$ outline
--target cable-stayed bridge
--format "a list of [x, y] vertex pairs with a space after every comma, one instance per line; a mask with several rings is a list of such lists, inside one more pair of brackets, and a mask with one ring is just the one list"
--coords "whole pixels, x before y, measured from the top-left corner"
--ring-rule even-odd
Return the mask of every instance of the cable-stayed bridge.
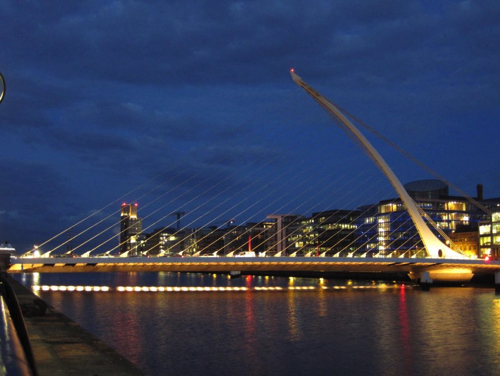
[[[433, 221], [408, 193], [384, 159], [359, 130], [336, 106], [308, 85], [292, 71], [292, 77], [371, 158], [387, 178], [399, 196], [387, 203], [387, 207], [405, 207], [398, 218], [398, 227], [393, 231], [396, 235], [388, 236], [380, 218], [370, 216], [373, 206], [349, 210], [331, 210], [325, 219], [312, 226], [306, 218], [290, 214], [267, 216], [271, 221], [261, 221], [224, 232], [216, 223], [230, 224], [234, 219], [228, 219], [237, 207], [238, 217], [243, 217], [256, 206], [276, 212], [288, 209], [286, 205], [279, 206], [276, 191], [265, 189], [270, 184], [282, 184], [282, 192], [286, 192], [287, 181], [282, 183], [290, 171], [285, 169], [278, 174], [268, 178], [266, 186], [257, 180], [243, 186], [240, 182], [232, 182], [228, 175], [219, 178], [211, 176], [203, 178], [193, 175], [184, 180], [183, 185], [164, 192], [154, 192], [156, 196], [147, 206], [156, 205], [150, 215], [154, 215], [175, 204], [175, 199], [158, 205], [167, 195], [185, 198], [182, 205], [162, 216], [145, 229], [152, 228], [167, 217], [176, 216], [175, 229], [164, 228], [151, 234], [150, 238], [158, 240], [148, 245], [142, 235], [145, 230], [135, 204], [122, 204], [119, 232], [98, 243], [99, 237], [116, 229], [116, 224], [105, 225], [116, 213], [102, 217], [76, 234], [71, 232], [92, 216], [85, 218], [74, 226], [48, 241], [66, 235], [68, 239], [38, 256], [39, 249], [35, 248], [22, 258], [14, 260], [10, 272], [113, 271], [282, 272], [314, 271], [319, 272], [377, 272], [381, 273], [406, 272], [424, 284], [433, 280], [454, 281], [467, 281], [476, 273], [495, 274], [500, 284], [500, 262], [490, 260], [473, 260], [461, 250], [455, 249], [445, 234], [437, 225], [432, 230]], [[304, 179], [295, 183], [308, 188], [308, 194], [293, 210], [302, 210], [322, 192], [318, 187], [327, 185], [325, 181], [310, 182]], [[210, 212], [205, 208], [217, 199], [223, 203], [230, 203], [207, 222], [210, 226], [192, 227]], [[189, 195], [205, 183], [210, 184], [210, 198]], [[327, 184], [344, 186], [338, 192], [349, 191], [349, 181], [342, 179]], [[271, 158], [251, 170], [248, 175], [256, 174], [266, 165], [276, 161]], [[235, 189], [241, 197], [235, 204], [231, 204], [229, 197]], [[91, 235], [75, 247], [72, 243], [85, 233]], [[368, 219], [359, 232], [359, 218], [376, 218], [371, 223]], [[473, 204], [491, 214], [481, 203], [473, 200]], [[179, 226], [182, 218], [188, 222], [184, 227]], [[119, 237], [119, 245], [111, 245]], [[271, 257], [238, 257], [236, 256], [265, 256]], [[100, 224], [105, 224], [104, 229], [97, 229]], [[117, 252], [121, 257], [111, 258]], [[188, 211], [189, 204], [195, 208]], [[198, 216], [188, 214], [201, 212]], [[366, 190], [374, 191], [370, 185]]]
[[439, 281], [456, 282], [469, 281], [474, 273], [483, 274], [494, 274], [500, 267], [499, 261], [435, 259], [425, 258], [416, 259], [394, 258], [354, 258], [286, 257], [197, 257], [175, 258], [165, 257], [135, 258], [104, 258], [90, 257], [86, 258], [28, 258], [15, 260], [9, 271], [15, 273], [24, 272], [61, 273], [74, 272], [190, 272], [215, 273], [270, 273], [277, 272], [284, 273], [304, 272], [381, 273], [379, 275], [399, 273], [410, 273], [414, 279], [429, 278]]

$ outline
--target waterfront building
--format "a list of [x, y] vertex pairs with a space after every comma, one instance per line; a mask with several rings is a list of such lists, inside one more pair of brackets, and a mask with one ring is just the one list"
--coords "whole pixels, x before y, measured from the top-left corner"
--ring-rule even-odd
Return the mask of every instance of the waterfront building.
[[344, 256], [352, 253], [356, 249], [358, 210], [328, 210], [314, 213], [309, 217], [297, 215], [273, 215], [267, 217], [275, 220], [268, 228], [267, 233], [270, 240], [267, 241], [269, 252], [274, 254], [304, 256], [308, 255], [329, 256]]
[[273, 224], [265, 221], [256, 223], [250, 221], [244, 225], [234, 226], [229, 225], [225, 228], [213, 228], [211, 236], [212, 240], [205, 247], [204, 254], [224, 256], [225, 255], [232, 255], [234, 256], [256, 254], [254, 255], [266, 255], [269, 250], [269, 245], [272, 241], [272, 236], [269, 236], [269, 229]]
[[202, 255], [223, 255], [227, 253], [228, 245], [230, 237], [227, 234], [231, 232], [232, 228], [222, 228], [215, 226], [210, 226], [208, 227], [204, 227], [196, 231], [194, 250], [195, 253]]
[[181, 229], [175, 229], [171, 227], [163, 227], [155, 229], [151, 234], [146, 234], [145, 242], [141, 248], [142, 254], [150, 256], [180, 256], [186, 254], [194, 254], [195, 250], [195, 230], [187, 228]]
[[309, 219], [301, 215], [281, 214], [273, 214], [266, 217], [275, 221], [269, 228], [268, 234], [270, 238], [268, 242], [269, 246], [269, 253], [271, 254], [283, 256], [290, 255], [302, 255], [309, 249], [304, 245], [307, 245], [307, 239], [304, 238], [304, 234], [308, 232], [309, 224], [310, 224]]
[[[253, 253], [257, 256], [302, 256], [375, 257], [379, 255], [395, 257], [424, 256], [424, 248], [414, 224], [401, 199], [395, 198], [351, 210], [341, 209], [316, 212], [309, 216], [290, 214], [274, 214], [268, 216], [268, 220], [233, 226], [233, 220], [225, 221], [223, 225], [198, 228], [179, 228], [165, 227], [156, 229], [150, 234], [142, 233], [142, 221], [137, 214], [137, 204], [122, 204], [121, 216], [120, 253], [126, 253], [130, 256], [146, 255], [155, 256], [202, 256], [249, 255]], [[437, 180], [421, 180], [406, 184], [405, 188], [422, 212], [430, 228], [437, 227], [436, 234], [443, 242], [471, 257], [500, 257], [500, 198], [483, 200], [481, 184], [477, 188], [477, 206], [484, 206], [493, 212], [491, 216], [463, 197], [451, 196], [447, 185]]]
[[[431, 179], [416, 181], [406, 184], [405, 188], [417, 205], [425, 214], [424, 218], [430, 228], [434, 229], [433, 222], [438, 230], [432, 230], [445, 243], [450, 243], [448, 238], [453, 233], [467, 228], [471, 232], [477, 231], [480, 222], [488, 219], [488, 215], [465, 198], [457, 196], [451, 196], [447, 185], [440, 181]], [[367, 243], [365, 250], [369, 247], [373, 248], [374, 239], [378, 249], [373, 254], [410, 257], [423, 251], [423, 245], [411, 219], [402, 201], [398, 198], [379, 202], [376, 209], [365, 216], [360, 216], [360, 235], [368, 239], [373, 239], [371, 243]], [[482, 204], [482, 186], [478, 186], [478, 199]]]
[[260, 222], [252, 223], [248, 223], [246, 225], [249, 238], [248, 241], [248, 252], [254, 252], [258, 256], [264, 256], [273, 254], [275, 243], [273, 242], [274, 238], [273, 234], [275, 234], [274, 227], [275, 223], [272, 221], [262, 221]]
[[140, 254], [139, 249], [140, 242], [139, 235], [142, 231], [142, 219], [138, 217], [137, 213], [138, 209], [138, 203], [131, 204], [123, 203], [121, 207], [120, 232], [119, 240], [120, 244], [120, 254], [126, 253], [130, 256], [137, 256]]
[[469, 228], [462, 227], [453, 232], [449, 235], [450, 239], [454, 245], [456, 250], [459, 250], [467, 256], [472, 258], [480, 256], [479, 243], [479, 230], [472, 231], [469, 226]]
[[355, 256], [363, 255], [367, 257], [373, 257], [379, 253], [379, 242], [378, 221], [377, 217], [378, 211], [378, 204], [366, 205], [358, 208], [359, 215], [358, 215], [356, 235], [356, 249]]
[[175, 236], [175, 231], [173, 228], [165, 227], [155, 228], [151, 234], [147, 234], [144, 242], [141, 248], [142, 254], [150, 256], [161, 256], [165, 254], [168, 247], [167, 245], [170, 238]]
[[360, 210], [329, 210], [312, 214], [312, 222], [314, 227], [312, 243], [310, 241], [310, 246], [315, 247], [316, 255], [333, 256], [348, 256], [353, 254], [357, 250], [358, 226]]
[[493, 212], [488, 220], [481, 222], [479, 226], [479, 239], [480, 251], [479, 256], [483, 258], [486, 257], [491, 257], [495, 259], [500, 259], [500, 210], [496, 212]]

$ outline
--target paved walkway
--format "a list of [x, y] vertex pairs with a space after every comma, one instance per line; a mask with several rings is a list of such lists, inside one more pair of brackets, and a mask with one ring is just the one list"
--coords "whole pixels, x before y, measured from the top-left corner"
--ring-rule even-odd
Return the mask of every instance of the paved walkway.
[[36, 362], [40, 376], [106, 376], [110, 375], [117, 376], [136, 376], [145, 374], [132, 363], [120, 355], [114, 350], [85, 330], [78, 324], [57, 311], [49, 305], [46, 312], [43, 316], [37, 316], [38, 308], [32, 301], [38, 297], [18, 282], [9, 277], [11, 283], [23, 311], [28, 310], [25, 320]]

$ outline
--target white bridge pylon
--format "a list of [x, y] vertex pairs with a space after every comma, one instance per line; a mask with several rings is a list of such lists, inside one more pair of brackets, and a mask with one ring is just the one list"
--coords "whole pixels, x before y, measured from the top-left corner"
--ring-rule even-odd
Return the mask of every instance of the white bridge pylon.
[[328, 112], [344, 125], [343, 129], [351, 133], [357, 139], [368, 154], [389, 180], [407, 209], [412, 219], [424, 245], [426, 251], [429, 256], [433, 258], [462, 259], [467, 258], [462, 254], [453, 250], [443, 243], [431, 230], [427, 225], [420, 214], [417, 205], [416, 205], [392, 170], [378, 152], [359, 130], [335, 105], [304, 82], [292, 69], [291, 76], [295, 83], [301, 87]]

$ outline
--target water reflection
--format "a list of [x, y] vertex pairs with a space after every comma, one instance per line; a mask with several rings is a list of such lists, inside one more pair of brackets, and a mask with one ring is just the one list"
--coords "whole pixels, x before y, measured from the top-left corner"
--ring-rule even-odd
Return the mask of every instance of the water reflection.
[[494, 336], [492, 338], [492, 344], [491, 348], [492, 350], [492, 354], [498, 354], [500, 351], [500, 297], [498, 296], [492, 303], [491, 317], [484, 321], [488, 322], [492, 322], [493, 327], [488, 330], [493, 330]]
[[406, 290], [404, 286], [402, 286], [399, 291], [399, 314], [400, 340], [402, 347], [402, 356], [404, 360], [406, 374], [410, 374], [410, 372], [413, 368], [412, 356], [411, 339], [411, 334], [410, 330], [411, 326], [408, 307], [407, 302], [407, 294]]
[[[81, 292], [39, 291], [40, 295], [147, 371], [151, 375], [174, 374], [259, 375], [265, 374], [310, 375], [336, 374], [341, 375], [494, 375], [499, 373], [500, 327], [500, 299], [489, 289], [433, 289], [425, 293], [409, 287], [375, 284], [362, 285], [354, 280], [350, 286], [344, 281], [251, 277], [230, 280], [225, 275], [206, 275], [167, 273], [131, 273], [96, 275], [57, 275], [20, 275], [24, 284], [49, 285], [130, 286], [241, 287], [249, 290], [233, 292], [229, 291], [163, 292]], [[255, 290], [256, 287], [291, 288], [287, 290]], [[302, 286], [315, 288], [307, 291], [290, 289]]]
[[326, 291], [322, 289], [321, 288], [318, 292], [317, 300], [318, 306], [318, 315], [321, 319], [328, 316], [328, 307], [326, 298], [325, 293], [326, 295]]
[[286, 315], [289, 328], [289, 337], [292, 342], [300, 341], [301, 335], [298, 316], [299, 315], [299, 311], [297, 307], [296, 300], [296, 293], [297, 292], [293, 291], [288, 294], [287, 315]]

